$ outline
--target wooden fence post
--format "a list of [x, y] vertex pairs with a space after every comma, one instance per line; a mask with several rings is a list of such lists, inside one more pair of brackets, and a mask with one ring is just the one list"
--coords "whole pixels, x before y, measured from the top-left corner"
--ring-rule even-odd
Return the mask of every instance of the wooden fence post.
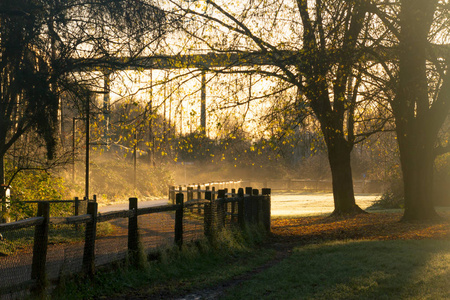
[[80, 202], [78, 197], [75, 197], [74, 200], [74, 215], [77, 216], [79, 215], [79, 204]]
[[89, 199], [85, 196], [84, 195], [83, 200], [85, 203], [86, 215], [87, 213], [87, 208], [89, 201]]
[[[236, 218], [237, 220], [235, 213], [236, 215], [236, 203], [234, 200], [231, 204], [231, 220], [232, 222], [236, 222]], [[231, 195], [232, 193], [231, 197], [233, 198], [236, 197], [236, 189], [234, 188], [231, 189]]]
[[[225, 226], [226, 217], [229, 210], [229, 204], [228, 202], [224, 202], [223, 205], [223, 225]], [[229, 190], [230, 189], [226, 188], [224, 190], [225, 195], [224, 193], [224, 199], [228, 198], [228, 194]]]
[[175, 191], [175, 186], [171, 186], [169, 185], [168, 187], [168, 191], [169, 203], [175, 204], [175, 199], [174, 195]]
[[128, 252], [130, 259], [131, 263], [135, 265], [138, 264], [139, 248], [139, 242], [138, 221], [138, 217], [137, 213], [138, 205], [138, 198], [129, 198], [129, 210], [133, 210], [133, 214], [128, 218]]
[[205, 193], [205, 200], [209, 200], [209, 203], [205, 203], [204, 212], [204, 233], [206, 237], [210, 238], [212, 232], [211, 228], [212, 224], [212, 203], [211, 205], [212, 197], [212, 192], [208, 190]]
[[[201, 185], [199, 183], [197, 186], [197, 199], [200, 200], [202, 199]], [[201, 214], [201, 207], [199, 204], [197, 207], [197, 213], [200, 214]]]
[[93, 276], [95, 272], [95, 249], [96, 229], [97, 221], [98, 203], [89, 201], [87, 204], [87, 214], [91, 215], [91, 220], [87, 222], [86, 226], [85, 237], [85, 241], [83, 259], [83, 272], [89, 276]]
[[239, 196], [238, 205], [238, 221], [239, 225], [243, 230], [245, 227], [244, 208], [244, 192], [243, 188], [239, 188], [238, 191], [238, 198]]
[[46, 284], [47, 280], [46, 275], [46, 264], [48, 241], [49, 220], [50, 214], [50, 206], [48, 202], [39, 202], [37, 216], [45, 218], [43, 222], [35, 227], [32, 264], [31, 277], [32, 280], [36, 280], [36, 284], [31, 290], [34, 297], [39, 298], [43, 298], [45, 294]]
[[[178, 189], [178, 193], [183, 193], [183, 187], [180, 185]], [[176, 194], [175, 192], [175, 196], [174, 200], [175, 200], [174, 204], [176, 204]]]
[[217, 210], [217, 220], [218, 228], [221, 229], [225, 226], [225, 225], [226, 209], [225, 211], [226, 205], [225, 201], [226, 195], [226, 190], [222, 190], [224, 189], [218, 191]]
[[183, 242], [183, 207], [184, 195], [181, 193], [177, 193], [176, 196], [176, 204], [180, 206], [176, 209], [175, 217], [175, 242], [181, 249]]
[[[193, 199], [193, 187], [191, 186], [189, 187], [187, 187], [187, 202], [192, 201]], [[190, 206], [189, 212], [190, 211], [192, 214], [193, 210], [193, 206]]]
[[245, 224], [249, 224], [253, 223], [252, 206], [253, 208], [252, 197], [252, 188], [250, 187], [246, 187], [245, 189], [245, 193], [247, 196], [246, 198], [244, 195], [244, 220]]
[[254, 224], [258, 224], [262, 221], [261, 212], [261, 197], [259, 197], [259, 193], [258, 189], [253, 189], [252, 192], [253, 199], [252, 200], [252, 217]]
[[[75, 197], [74, 200], [74, 215], [77, 216], [79, 215], [80, 202], [78, 197]], [[78, 224], [75, 224], [74, 227], [77, 232], [79, 229], [79, 228]]]
[[217, 199], [216, 192], [216, 187], [214, 186], [212, 186], [211, 207], [211, 231], [213, 232], [213, 236], [217, 230], [218, 220], [218, 204], [216, 200]]
[[265, 188], [263, 189], [262, 190], [262, 194], [264, 197], [262, 201], [262, 221], [263, 225], [267, 232], [271, 232], [271, 189], [269, 188]]
[[173, 189], [171, 193], [172, 193], [172, 204], [176, 204], [176, 187], [174, 186], [172, 186]]

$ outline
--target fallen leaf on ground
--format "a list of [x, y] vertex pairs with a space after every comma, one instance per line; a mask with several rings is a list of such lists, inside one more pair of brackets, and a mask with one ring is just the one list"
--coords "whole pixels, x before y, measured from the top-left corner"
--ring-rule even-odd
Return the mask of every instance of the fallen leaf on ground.
[[372, 213], [368, 214], [362, 214], [351, 217], [338, 219], [327, 217], [310, 217], [275, 219], [272, 220], [272, 233], [277, 236], [286, 238], [290, 237], [306, 243], [322, 240], [368, 239], [373, 240], [408, 239], [423, 239], [427, 238], [440, 239], [450, 239], [450, 213], [441, 214], [443, 218], [441, 222], [417, 223], [410, 223], [400, 222], [402, 214], [398, 213]]

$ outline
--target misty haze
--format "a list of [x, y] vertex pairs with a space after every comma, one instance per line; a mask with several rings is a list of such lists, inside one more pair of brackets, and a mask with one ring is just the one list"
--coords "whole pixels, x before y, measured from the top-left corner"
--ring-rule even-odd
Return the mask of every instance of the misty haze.
[[450, 269], [450, 4], [448, 0], [266, 0], [244, 1], [202, 0], [0, 0], [0, 299], [131, 299], [450, 299], [448, 276]]

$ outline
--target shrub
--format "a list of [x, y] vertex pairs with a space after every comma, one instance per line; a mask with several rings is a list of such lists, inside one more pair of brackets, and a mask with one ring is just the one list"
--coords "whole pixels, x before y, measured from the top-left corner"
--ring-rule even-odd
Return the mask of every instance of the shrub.
[[380, 199], [375, 202], [374, 206], [377, 207], [389, 209], [400, 208], [404, 208], [404, 198], [403, 183], [402, 179], [398, 177], [395, 177], [390, 179], [389, 185], [387, 189], [383, 194]]
[[[23, 171], [17, 174], [14, 179], [11, 190], [11, 208], [9, 212], [9, 215], [12, 220], [18, 220], [35, 216], [37, 208], [37, 204], [24, 203], [27, 201], [47, 201], [63, 199], [66, 191], [64, 179], [54, 176], [44, 171], [34, 170], [32, 171]], [[72, 203], [56, 203], [51, 205], [50, 214], [53, 216], [69, 215], [73, 212]]]

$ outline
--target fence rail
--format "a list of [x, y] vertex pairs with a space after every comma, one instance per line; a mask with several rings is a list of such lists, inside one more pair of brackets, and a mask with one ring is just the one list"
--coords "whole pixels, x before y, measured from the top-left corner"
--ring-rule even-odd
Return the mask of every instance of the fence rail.
[[[46, 290], [47, 271], [49, 262], [47, 258], [49, 234], [49, 226], [54, 225], [76, 225], [85, 224], [84, 241], [81, 271], [91, 277], [95, 272], [95, 266], [97, 231], [97, 224], [100, 223], [122, 218], [128, 219], [127, 246], [127, 254], [131, 263], [137, 263], [136, 257], [140, 257], [144, 248], [140, 246], [138, 216], [160, 213], [168, 213], [175, 212], [173, 219], [169, 218], [174, 222], [173, 232], [174, 236], [173, 243], [181, 247], [186, 235], [185, 228], [187, 223], [192, 222], [192, 213], [196, 216], [195, 220], [203, 220], [203, 231], [201, 235], [211, 238], [217, 237], [226, 226], [235, 226], [243, 228], [252, 224], [262, 224], [266, 230], [270, 232], [270, 189], [263, 189], [261, 196], [258, 190], [247, 188], [231, 189], [230, 194], [227, 188], [216, 191], [213, 186], [211, 191], [207, 188], [195, 190], [190, 188], [176, 192], [170, 204], [152, 207], [138, 208], [138, 198], [129, 198], [129, 209], [104, 213], [98, 213], [98, 203], [94, 201], [87, 201], [87, 214], [65, 217], [49, 217], [50, 201], [38, 202], [37, 216], [23, 220], [5, 224], [0, 224], [0, 232], [4, 233], [25, 228], [34, 228], [33, 249], [31, 264], [31, 280], [11, 283], [6, 286], [0, 286], [0, 295], [17, 292], [21, 288], [28, 288], [32, 295], [42, 296]], [[0, 258], [0, 267], [1, 263], [4, 258]], [[190, 211], [191, 215], [184, 212]], [[192, 197], [195, 193], [197, 198]], [[170, 224], [165, 225], [172, 228]]]
[[[1, 199], [1, 212], [0, 210], [1, 219], [0, 223], [10, 223], [10, 213], [13, 208], [18, 206], [34, 204], [38, 204], [42, 202], [47, 202], [53, 205], [56, 204], [68, 204], [73, 203], [73, 211], [65, 213], [73, 213], [74, 216], [78, 216], [80, 213], [84, 212], [83, 207], [85, 210], [87, 201], [89, 200], [84, 197], [82, 200], [76, 197], [73, 199], [65, 200], [59, 199], [61, 200], [30, 200], [24, 201], [16, 200], [9, 198], [5, 198]], [[94, 195], [93, 201], [96, 201], [96, 196]]]
[[34, 217], [26, 219], [10, 223], [8, 223], [0, 224], [0, 232], [4, 232], [12, 230], [16, 230], [29, 227], [40, 225], [43, 223], [44, 219], [43, 217]]

